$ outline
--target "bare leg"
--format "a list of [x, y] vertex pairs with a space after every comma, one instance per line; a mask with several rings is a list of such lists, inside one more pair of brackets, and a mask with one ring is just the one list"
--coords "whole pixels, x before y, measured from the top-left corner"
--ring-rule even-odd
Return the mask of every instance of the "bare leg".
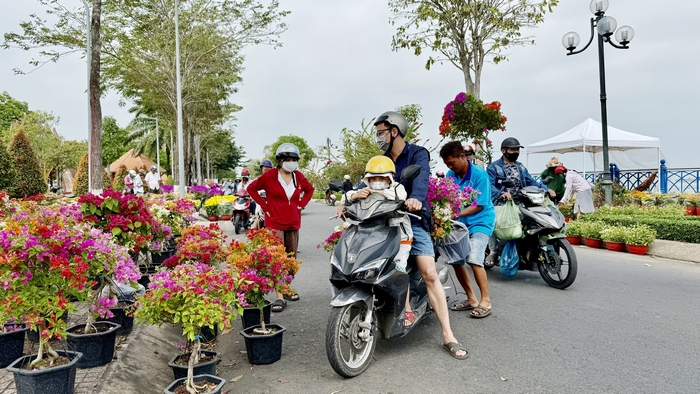
[[478, 304], [487, 308], [491, 308], [491, 303], [488, 288], [488, 283], [486, 271], [482, 266], [470, 264], [477, 284], [480, 290], [481, 300]]
[[471, 284], [471, 281], [469, 277], [468, 271], [465, 265], [453, 265], [454, 271], [457, 278], [459, 282], [465, 291], [467, 298], [466, 302], [471, 306], [475, 306], [479, 304], [479, 300], [478, 300]]
[[[435, 259], [431, 256], [416, 256], [416, 263], [426, 284], [429, 299], [432, 307], [435, 312], [442, 327], [443, 340], [443, 344], [454, 342], [458, 342], [454, 336], [450, 326], [449, 317], [445, 293], [435, 268]], [[467, 354], [461, 350], [456, 353], [456, 356], [461, 357]]]

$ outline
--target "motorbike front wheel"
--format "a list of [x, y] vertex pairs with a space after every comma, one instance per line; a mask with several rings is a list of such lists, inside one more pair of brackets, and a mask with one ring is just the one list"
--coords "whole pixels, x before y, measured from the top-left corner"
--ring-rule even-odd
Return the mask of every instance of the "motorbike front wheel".
[[574, 251], [568, 240], [560, 238], [548, 241], [545, 261], [538, 262], [538, 269], [542, 277], [549, 286], [559, 289], [564, 289], [572, 285], [577, 275], [577, 259]]
[[241, 221], [241, 217], [240, 215], [236, 215], [233, 219], [233, 224], [235, 232], [235, 234], [240, 234], [242, 225]]
[[[367, 341], [363, 340], [359, 334], [368, 330], [360, 328], [360, 324], [364, 319], [367, 312], [367, 308], [365, 302], [357, 302], [346, 306], [333, 308], [329, 318], [326, 336], [326, 351], [329, 362], [337, 374], [346, 378], [358, 376], [368, 368], [376, 345], [376, 335], [370, 334]], [[376, 318], [373, 314], [373, 323]]]

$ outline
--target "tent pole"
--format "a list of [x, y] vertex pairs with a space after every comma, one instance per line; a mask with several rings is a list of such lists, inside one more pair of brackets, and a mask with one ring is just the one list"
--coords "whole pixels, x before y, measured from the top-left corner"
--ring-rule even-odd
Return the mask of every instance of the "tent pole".
[[582, 158], [583, 158], [582, 162], [583, 166], [583, 174], [584, 180], [586, 177], [586, 169], [585, 162], [586, 150], [586, 146], [584, 142], [583, 147], [583, 153]]
[[660, 160], [661, 162], [660, 151], [660, 147], [657, 147], [657, 166], [658, 170], [657, 183], [657, 192], [660, 193], [661, 193], [661, 187], [660, 189], [661, 181], [661, 165]]

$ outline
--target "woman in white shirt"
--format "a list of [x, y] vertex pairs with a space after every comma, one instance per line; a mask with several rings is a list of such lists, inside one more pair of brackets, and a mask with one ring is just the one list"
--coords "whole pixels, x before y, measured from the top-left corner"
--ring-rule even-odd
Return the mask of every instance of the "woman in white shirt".
[[567, 203], [576, 194], [576, 201], [572, 212], [577, 215], [583, 213], [583, 214], [592, 213], [595, 211], [593, 200], [591, 185], [580, 175], [575, 171], [568, 172], [567, 168], [563, 166], [558, 166], [555, 170], [555, 174], [566, 179], [565, 185], [566, 191], [560, 203]]

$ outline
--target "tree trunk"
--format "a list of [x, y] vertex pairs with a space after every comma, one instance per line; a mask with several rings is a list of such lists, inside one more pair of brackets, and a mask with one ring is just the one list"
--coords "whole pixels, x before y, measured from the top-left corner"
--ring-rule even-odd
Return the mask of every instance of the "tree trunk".
[[90, 141], [91, 143], [91, 183], [89, 187], [90, 191], [101, 191], [103, 187], [102, 143], [101, 133], [102, 131], [102, 115], [100, 97], [100, 92], [101, 38], [100, 33], [102, 0], [93, 0], [91, 27], [91, 58], [89, 88], [91, 119]]

